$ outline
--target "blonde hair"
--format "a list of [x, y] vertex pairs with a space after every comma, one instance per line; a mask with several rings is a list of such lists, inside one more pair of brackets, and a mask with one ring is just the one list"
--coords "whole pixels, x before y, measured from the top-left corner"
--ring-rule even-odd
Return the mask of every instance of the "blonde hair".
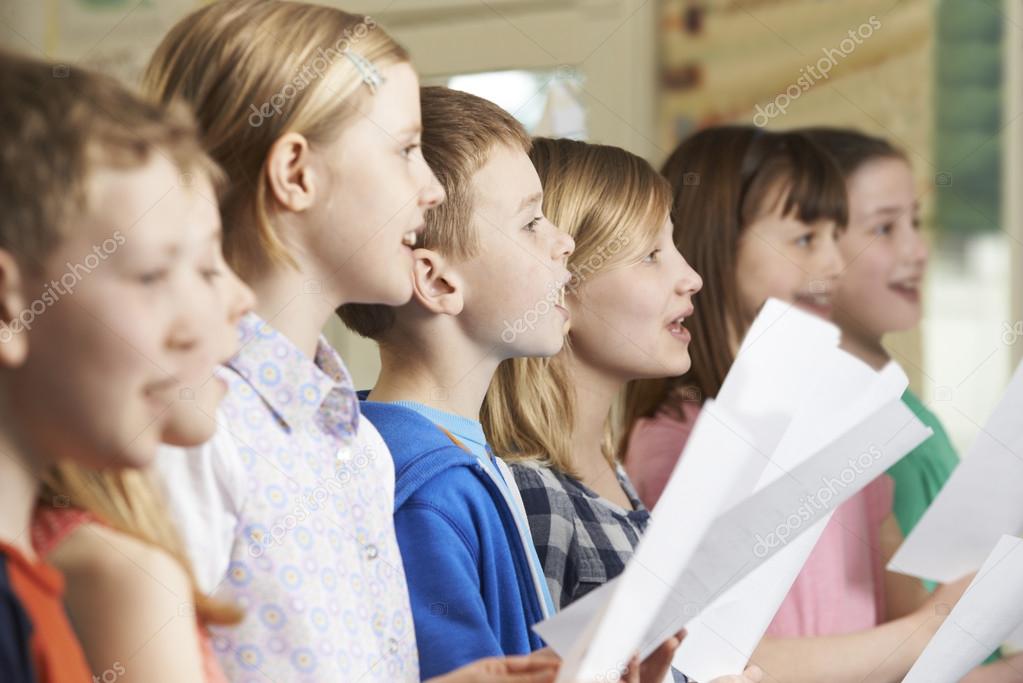
[[[567, 264], [572, 276], [568, 292], [578, 300], [584, 297], [586, 279], [608, 267], [637, 259], [650, 250], [671, 207], [670, 185], [644, 160], [620, 148], [561, 139], [535, 138], [530, 155], [544, 188], [543, 211], [548, 218], [574, 238], [576, 247]], [[480, 416], [490, 444], [499, 457], [514, 460], [535, 460], [576, 477], [571, 455], [571, 434], [575, 416], [573, 388], [566, 361], [573, 350], [567, 338], [563, 350], [550, 359], [520, 358], [502, 361], [488, 390]], [[616, 464], [620, 438], [614, 410], [605, 424], [603, 454], [611, 464]]]
[[21, 266], [36, 272], [69, 230], [68, 221], [93, 207], [87, 206], [88, 177], [98, 168], [130, 169], [144, 166], [157, 153], [170, 160], [180, 172], [200, 172], [217, 186], [223, 175], [202, 149], [197, 139], [195, 122], [185, 107], [172, 101], [161, 107], [144, 100], [112, 78], [83, 69], [43, 61], [0, 50], [0, 90], [5, 94], [0, 104], [0, 207], [0, 249], [9, 250]]
[[244, 614], [238, 607], [209, 597], [198, 588], [193, 569], [186, 555], [182, 541], [167, 513], [167, 506], [156, 485], [145, 470], [131, 469], [119, 470], [90, 470], [72, 463], [59, 463], [43, 473], [42, 505], [72, 505], [95, 516], [100, 523], [169, 554], [177, 561], [189, 579], [197, 617], [205, 625], [229, 625], [238, 623]]
[[180, 97], [194, 108], [200, 127], [203, 146], [228, 174], [230, 185], [221, 202], [225, 257], [244, 280], [275, 264], [296, 265], [272, 223], [272, 198], [265, 178], [264, 163], [275, 141], [287, 132], [299, 132], [314, 146], [334, 141], [370, 91], [356, 62], [362, 57], [378, 70], [410, 60], [407, 52], [368, 16], [356, 16], [331, 7], [278, 0], [222, 0], [195, 11], [177, 23], [160, 42], [143, 75], [143, 90], [162, 101]]
[[[421, 105], [423, 126], [422, 147], [424, 158], [446, 192], [445, 202], [427, 212], [425, 229], [418, 242], [419, 247], [434, 250], [446, 256], [458, 259], [469, 259], [478, 251], [478, 236], [472, 222], [473, 204], [472, 177], [486, 163], [497, 145], [529, 152], [532, 142], [524, 128], [512, 115], [491, 102], [471, 94], [442, 87], [435, 86], [421, 88]], [[338, 314], [348, 327], [359, 334], [379, 341], [393, 326], [395, 318], [394, 309], [383, 305], [348, 304], [338, 308]]]

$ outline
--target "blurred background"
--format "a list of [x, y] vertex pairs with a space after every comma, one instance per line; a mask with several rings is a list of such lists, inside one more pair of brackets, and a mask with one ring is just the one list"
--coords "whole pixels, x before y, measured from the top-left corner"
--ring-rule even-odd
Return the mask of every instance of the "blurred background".
[[[907, 152], [913, 163], [933, 254], [925, 292], [925, 321], [919, 330], [887, 339], [890, 350], [907, 371], [918, 394], [940, 417], [960, 450], [965, 449], [988, 416], [1023, 351], [1023, 202], [1023, 107], [1023, 0], [347, 0], [336, 5], [371, 15], [409, 49], [424, 82], [444, 84], [485, 96], [513, 113], [534, 133], [572, 137], [623, 146], [659, 165], [681, 138], [704, 126], [726, 122], [753, 123], [776, 129], [825, 124], [851, 126], [888, 138]], [[157, 42], [175, 21], [201, 3], [194, 0], [5, 0], [0, 6], [0, 44], [61, 62], [95, 67], [134, 82]], [[351, 366], [358, 387], [372, 387], [379, 366], [375, 347], [332, 323], [327, 333]]]

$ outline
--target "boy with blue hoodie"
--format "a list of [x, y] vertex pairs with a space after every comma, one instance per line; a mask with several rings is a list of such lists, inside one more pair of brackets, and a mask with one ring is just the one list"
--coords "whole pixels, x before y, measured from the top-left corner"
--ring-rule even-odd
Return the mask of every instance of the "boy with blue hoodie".
[[[396, 471], [395, 526], [409, 585], [422, 676], [436, 676], [483, 657], [529, 653], [544, 646], [531, 628], [554, 610], [511, 475], [489, 449], [478, 416], [488, 386], [501, 361], [513, 357], [554, 355], [562, 346], [569, 319], [562, 296], [571, 276], [565, 265], [575, 243], [542, 215], [542, 186], [528, 155], [532, 140], [514, 117], [486, 100], [447, 88], [422, 88], [423, 154], [448, 195], [445, 203], [431, 210], [414, 256], [412, 302], [398, 308], [348, 304], [338, 311], [348, 327], [379, 342], [382, 365], [379, 381], [361, 407], [392, 451]], [[678, 639], [672, 637], [642, 669], [643, 680], [662, 680]]]

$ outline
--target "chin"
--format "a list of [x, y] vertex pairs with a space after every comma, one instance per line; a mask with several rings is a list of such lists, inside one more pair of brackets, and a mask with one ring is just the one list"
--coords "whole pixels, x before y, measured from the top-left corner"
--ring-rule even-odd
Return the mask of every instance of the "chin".
[[211, 439], [217, 430], [215, 421], [197, 409], [190, 409], [191, 414], [182, 419], [178, 418], [166, 427], [161, 441], [167, 444], [186, 448], [199, 446]]

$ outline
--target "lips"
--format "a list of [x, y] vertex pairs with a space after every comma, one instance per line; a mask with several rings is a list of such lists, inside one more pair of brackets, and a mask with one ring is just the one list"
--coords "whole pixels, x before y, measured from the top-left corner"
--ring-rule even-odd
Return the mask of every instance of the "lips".
[[402, 240], [402, 244], [410, 249], [414, 249], [418, 242], [418, 238], [425, 229], [426, 225], [423, 223], [413, 230], [411, 230], [403, 234]]
[[683, 326], [685, 319], [691, 316], [694, 310], [694, 307], [690, 307], [683, 312], [672, 319], [667, 326], [668, 331], [676, 338], [687, 343], [691, 340], [691, 334], [688, 329]]
[[902, 298], [913, 303], [919, 303], [921, 297], [920, 290], [920, 279], [912, 279], [889, 284], [889, 289]]
[[832, 297], [829, 291], [820, 293], [802, 293], [795, 296], [794, 301], [797, 305], [815, 314], [825, 318], [830, 317], [832, 310]]

